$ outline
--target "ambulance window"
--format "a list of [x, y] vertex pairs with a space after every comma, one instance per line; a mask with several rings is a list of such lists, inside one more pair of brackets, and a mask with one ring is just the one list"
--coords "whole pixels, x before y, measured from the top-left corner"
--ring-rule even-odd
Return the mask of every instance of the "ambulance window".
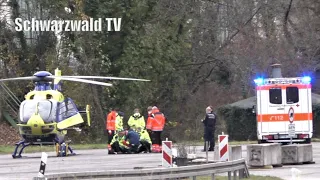
[[297, 87], [287, 87], [286, 90], [286, 98], [287, 104], [290, 104], [299, 102], [299, 91]]
[[282, 104], [282, 101], [281, 88], [273, 88], [269, 89], [269, 99], [270, 103], [275, 104]]

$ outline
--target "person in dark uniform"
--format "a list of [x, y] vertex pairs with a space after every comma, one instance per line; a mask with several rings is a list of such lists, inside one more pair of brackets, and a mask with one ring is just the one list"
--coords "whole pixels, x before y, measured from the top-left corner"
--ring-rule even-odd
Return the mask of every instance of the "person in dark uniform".
[[140, 139], [140, 135], [135, 131], [132, 129], [128, 129], [130, 130], [126, 131], [126, 137], [125, 141], [128, 142], [130, 148], [129, 149], [128, 153], [137, 153], [139, 152], [139, 148], [141, 147]]
[[204, 150], [202, 151], [206, 151], [207, 150], [206, 143], [207, 141], [209, 144], [208, 152], [209, 151], [214, 151], [215, 143], [214, 137], [216, 121], [217, 117], [215, 113], [213, 113], [213, 111], [212, 106], [208, 106], [206, 109], [206, 116], [204, 120], [202, 120], [202, 121], [204, 125], [204, 141], [205, 139]]

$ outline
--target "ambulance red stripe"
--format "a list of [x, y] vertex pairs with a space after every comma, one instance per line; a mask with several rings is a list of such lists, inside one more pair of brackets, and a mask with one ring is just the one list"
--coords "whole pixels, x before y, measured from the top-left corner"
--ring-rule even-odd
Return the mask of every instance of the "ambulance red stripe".
[[[257, 117], [257, 122], [289, 122], [289, 115], [287, 114], [258, 114]], [[294, 113], [294, 117], [293, 121], [300, 121], [313, 120], [313, 116], [312, 113]]]

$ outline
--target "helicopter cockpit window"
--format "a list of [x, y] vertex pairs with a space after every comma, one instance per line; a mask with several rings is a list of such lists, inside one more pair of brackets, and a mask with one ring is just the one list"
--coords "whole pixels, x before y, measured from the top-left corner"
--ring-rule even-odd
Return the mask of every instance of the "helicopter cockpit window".
[[76, 115], [78, 112], [78, 110], [76, 106], [73, 101], [69, 98], [67, 98], [64, 102], [60, 103], [59, 102], [58, 109], [58, 113], [57, 111], [58, 118], [58, 122], [59, 122], [71, 117], [72, 116]]
[[57, 103], [59, 103], [55, 100], [46, 100], [40, 101], [30, 100], [27, 100], [23, 101], [20, 107], [20, 119], [22, 123], [27, 123], [33, 114], [37, 112], [37, 108], [40, 116], [43, 120], [46, 123], [50, 123], [55, 122], [56, 118], [56, 113]]

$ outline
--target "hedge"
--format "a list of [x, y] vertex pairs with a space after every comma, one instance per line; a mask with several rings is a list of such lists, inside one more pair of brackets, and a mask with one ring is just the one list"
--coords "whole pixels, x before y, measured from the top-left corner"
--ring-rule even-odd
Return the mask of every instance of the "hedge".
[[[257, 136], [256, 125], [257, 127], [256, 119], [256, 115], [252, 113], [252, 109], [244, 109], [236, 107], [223, 107], [218, 109], [218, 114], [220, 118], [220, 121], [224, 121], [226, 125], [226, 130], [229, 136], [230, 141], [231, 140], [240, 141], [253, 140], [257, 140]], [[315, 138], [319, 138], [320, 136], [320, 106], [313, 106], [313, 130], [314, 132], [313, 137]]]

